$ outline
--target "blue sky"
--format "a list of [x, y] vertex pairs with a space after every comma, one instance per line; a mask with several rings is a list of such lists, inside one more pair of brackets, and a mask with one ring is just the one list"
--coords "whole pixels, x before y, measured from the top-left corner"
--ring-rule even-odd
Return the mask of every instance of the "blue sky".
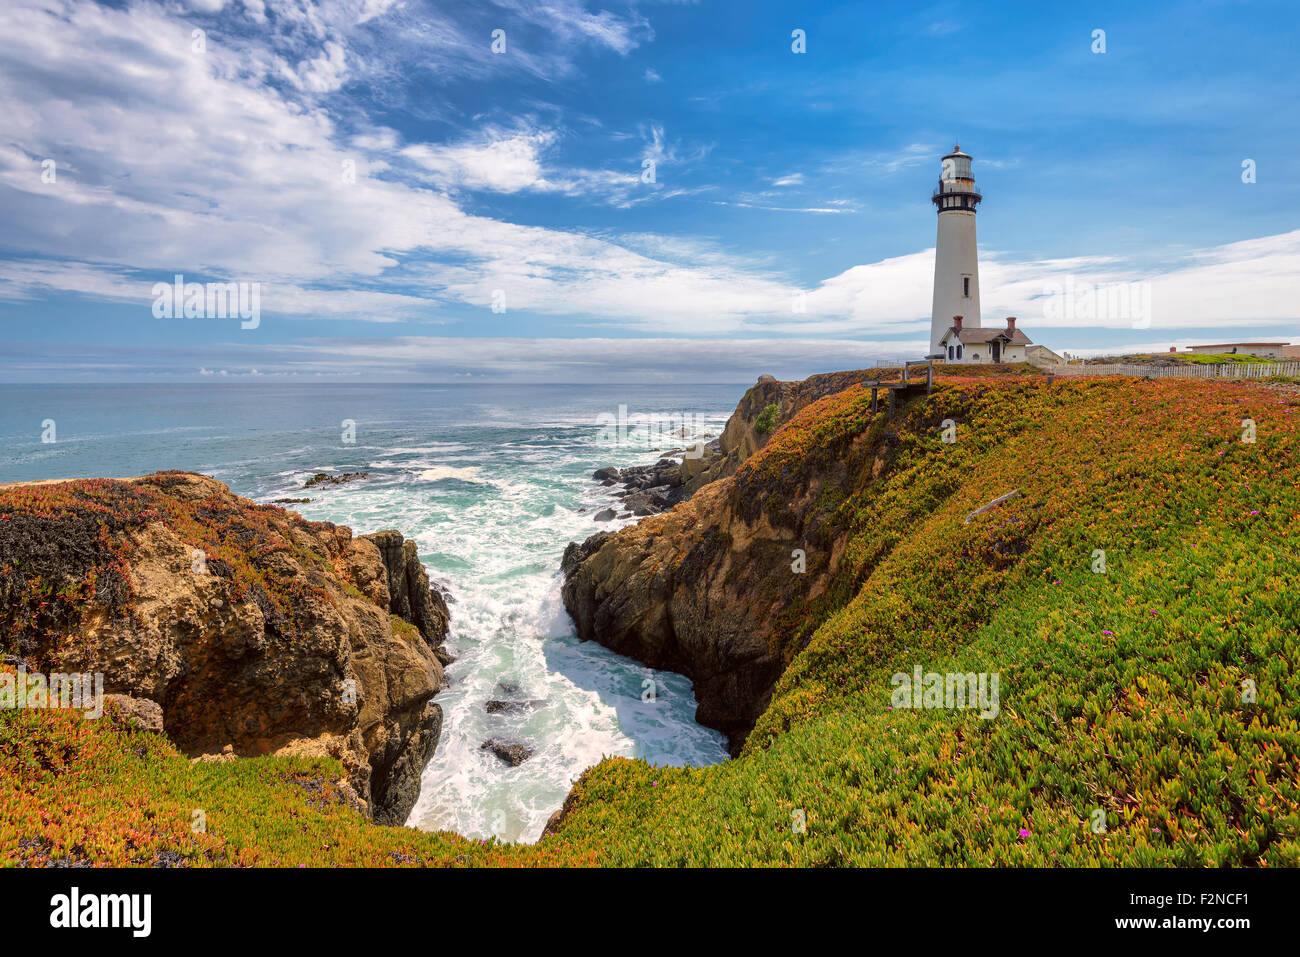
[[[685, 2], [549, 0], [123, 3], [10, 2], [0, 15], [0, 381], [199, 379], [211, 375], [570, 381], [705, 379], [739, 382], [765, 370], [786, 377], [925, 351], [936, 215], [928, 200], [944, 153], [960, 138], [986, 196], [978, 217], [985, 325], [1014, 313], [1031, 338], [1059, 350], [1108, 351], [1249, 338], [1300, 341], [1300, 127], [1294, 6], [1281, 3], [1070, 4]], [[261, 319], [251, 330], [230, 319], [156, 318], [153, 287], [179, 273], [188, 281], [258, 284]], [[1148, 316], [1054, 315], [1045, 297], [1069, 283], [1147, 288]], [[794, 30], [805, 32], [806, 53], [792, 50]], [[1254, 160], [1255, 182], [1243, 182], [1243, 161]]]

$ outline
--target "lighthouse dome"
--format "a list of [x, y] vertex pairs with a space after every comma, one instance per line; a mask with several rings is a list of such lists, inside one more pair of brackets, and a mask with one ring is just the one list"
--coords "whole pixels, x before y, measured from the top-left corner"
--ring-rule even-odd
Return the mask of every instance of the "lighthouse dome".
[[973, 180], [971, 166], [972, 156], [961, 151], [959, 145], [954, 145], [953, 151], [942, 158], [941, 173], [941, 180], [951, 180], [956, 179]]

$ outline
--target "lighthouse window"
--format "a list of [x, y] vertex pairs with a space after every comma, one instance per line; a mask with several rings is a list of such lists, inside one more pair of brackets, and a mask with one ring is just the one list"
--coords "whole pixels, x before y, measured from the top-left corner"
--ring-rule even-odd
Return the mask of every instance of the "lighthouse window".
[[962, 357], [962, 346], [957, 344], [956, 349], [956, 357], [959, 361]]
[[947, 349], [949, 359], [954, 359], [954, 347], [950, 344]]
[[963, 277], [963, 296], [969, 299], [970, 293], [970, 277]]

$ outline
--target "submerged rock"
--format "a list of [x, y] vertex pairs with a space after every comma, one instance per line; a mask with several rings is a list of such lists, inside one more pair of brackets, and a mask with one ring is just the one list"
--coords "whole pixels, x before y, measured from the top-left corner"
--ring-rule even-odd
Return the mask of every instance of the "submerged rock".
[[489, 699], [484, 706], [487, 714], [522, 714], [533, 710], [545, 704], [545, 699], [531, 699], [520, 701], [514, 701], [498, 699]]
[[480, 749], [490, 751], [503, 761], [513, 767], [520, 765], [535, 753], [535, 749], [521, 742], [493, 738], [485, 741], [481, 744]]
[[309, 488], [322, 485], [336, 485], [356, 480], [368, 478], [368, 472], [346, 472], [335, 475], [323, 472], [318, 472], [306, 481], [302, 487]]

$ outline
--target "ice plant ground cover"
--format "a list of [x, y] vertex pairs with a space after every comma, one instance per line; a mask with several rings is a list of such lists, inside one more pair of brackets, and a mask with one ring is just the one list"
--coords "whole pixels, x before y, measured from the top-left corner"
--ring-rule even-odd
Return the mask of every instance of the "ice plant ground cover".
[[[1193, 380], [969, 376], [939, 378], [934, 394], [902, 406], [891, 421], [859, 386], [821, 400], [798, 413], [731, 479], [730, 507], [764, 513], [780, 528], [787, 502], [830, 464], [847, 465], [848, 480], [820, 493], [806, 547], [811, 568], [833, 547], [842, 555], [833, 585], [817, 601], [792, 608], [774, 624], [772, 638], [789, 663], [768, 708], [735, 761], [700, 769], [665, 769], [626, 759], [605, 760], [578, 781], [559, 834], [529, 847], [368, 825], [337, 796], [337, 765], [272, 758], [192, 765], [161, 737], [64, 712], [10, 712], [0, 716], [0, 860], [10, 863], [351, 864], [1075, 865], [1290, 866], [1300, 865], [1300, 593], [1300, 394], [1253, 384]], [[965, 710], [891, 710], [889, 677], [918, 665], [937, 672], [999, 672], [1002, 709], [994, 721]], [[0, 490], [0, 526], [41, 505], [10, 490]], [[1021, 495], [967, 523], [970, 512], [1013, 489]], [[957, 423], [956, 442], [940, 441], [945, 419]], [[193, 533], [199, 546], [206, 517], [191, 515]], [[1242, 441], [1244, 419], [1253, 419], [1255, 442]], [[206, 829], [194, 833], [193, 810], [203, 809]], [[1098, 548], [1106, 553], [1105, 573], [1093, 571]]]

